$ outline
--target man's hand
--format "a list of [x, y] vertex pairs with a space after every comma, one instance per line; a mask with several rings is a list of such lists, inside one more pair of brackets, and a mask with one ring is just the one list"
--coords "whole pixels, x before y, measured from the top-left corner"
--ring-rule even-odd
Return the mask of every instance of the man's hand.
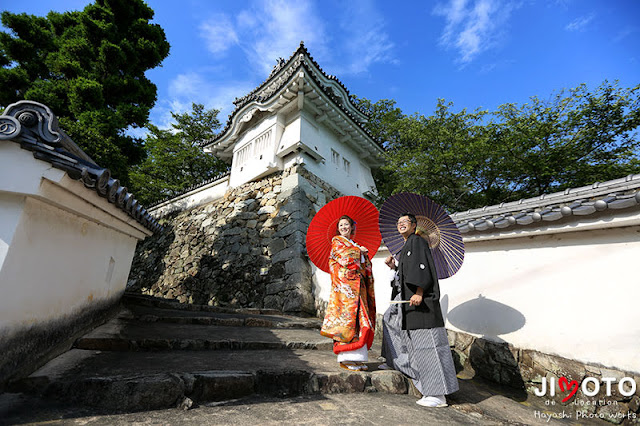
[[411, 306], [417, 306], [421, 304], [423, 299], [423, 292], [424, 290], [420, 287], [419, 286], [416, 290], [416, 294], [415, 294], [411, 297], [409, 302]]
[[391, 269], [395, 270], [396, 268], [395, 260], [394, 260], [393, 256], [388, 256], [385, 260], [385, 264]]
[[412, 306], [417, 306], [421, 304], [423, 299], [422, 295], [418, 294], [415, 294], [410, 298], [409, 303]]

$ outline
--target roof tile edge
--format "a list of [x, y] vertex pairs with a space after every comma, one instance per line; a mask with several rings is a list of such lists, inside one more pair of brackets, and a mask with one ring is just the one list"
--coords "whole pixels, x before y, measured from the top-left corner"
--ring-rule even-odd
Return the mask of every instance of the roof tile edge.
[[[319, 65], [310, 54], [302, 41], [296, 51], [285, 62], [281, 57], [277, 62], [267, 79], [249, 93], [233, 101], [235, 106], [234, 110], [230, 113], [224, 128], [215, 136], [208, 140], [202, 141], [199, 145], [203, 147], [214, 144], [230, 130], [233, 124], [233, 120], [241, 109], [248, 104], [253, 101], [263, 102], [271, 98], [277, 90], [272, 91], [271, 95], [265, 98], [257, 95], [263, 89], [284, 70], [293, 64], [296, 60], [296, 58], [300, 58], [300, 63], [293, 69], [293, 75], [299, 69], [304, 67], [309, 73], [316, 83], [320, 83], [315, 75], [315, 71], [306, 66], [303, 58], [308, 58], [310, 63], [318, 70], [320, 74], [329, 80], [335, 81], [344, 91], [350, 104], [365, 117], [369, 116], [357, 106], [353, 101], [349, 91], [343, 83], [335, 76], [327, 74]], [[375, 138], [363, 124], [350, 113], [344, 105], [334, 100], [334, 103], [358, 125], [375, 144], [384, 149], [381, 142]], [[291, 79], [290, 76], [284, 80], [287, 82]]]
[[0, 117], [0, 141], [12, 141], [20, 144], [21, 148], [32, 152], [35, 159], [48, 162], [54, 167], [64, 171], [73, 179], [81, 181], [87, 189], [95, 190], [102, 197], [126, 213], [136, 221], [152, 232], [160, 232], [164, 229], [125, 187], [120, 185], [120, 181], [111, 177], [109, 169], [100, 167], [58, 127], [58, 119], [46, 105], [32, 101], [22, 100], [8, 106]]
[[537, 223], [547, 223], [571, 216], [586, 216], [607, 210], [620, 210], [640, 205], [640, 174], [632, 174], [625, 177], [581, 187], [567, 189], [563, 191], [511, 202], [494, 205], [452, 214], [451, 217], [458, 227], [461, 233], [466, 234], [472, 232], [496, 232], [506, 228], [519, 225], [525, 226]]

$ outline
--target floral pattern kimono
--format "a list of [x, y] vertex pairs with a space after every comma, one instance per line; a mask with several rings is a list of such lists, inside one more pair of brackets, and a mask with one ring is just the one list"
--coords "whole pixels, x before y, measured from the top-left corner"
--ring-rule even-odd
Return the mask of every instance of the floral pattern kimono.
[[359, 349], [366, 345], [369, 350], [373, 341], [376, 316], [374, 286], [371, 263], [368, 257], [362, 254], [362, 248], [351, 240], [340, 235], [333, 237], [329, 265], [332, 285], [331, 293], [322, 327], [320, 333], [334, 340], [334, 353]]

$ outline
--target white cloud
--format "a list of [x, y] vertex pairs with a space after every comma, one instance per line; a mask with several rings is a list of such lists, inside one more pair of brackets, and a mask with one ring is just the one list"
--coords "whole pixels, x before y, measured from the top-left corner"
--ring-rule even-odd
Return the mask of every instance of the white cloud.
[[354, 74], [366, 72], [373, 63], [394, 62], [393, 51], [394, 46], [384, 29], [385, 23], [383, 17], [376, 11], [373, 0], [355, 0], [340, 4], [337, 10], [322, 10], [328, 16], [344, 16], [338, 22], [324, 18], [318, 9], [319, 3], [309, 0], [299, 0], [295, 2], [287, 0], [254, 0], [249, 7], [232, 17], [220, 15], [201, 24], [201, 33], [207, 41], [208, 50], [215, 53], [221, 53], [235, 45], [239, 46], [255, 69], [257, 74], [262, 78], [267, 76], [280, 57], [288, 59], [302, 40], [315, 59], [324, 66], [337, 63], [340, 74]]
[[215, 79], [215, 72], [205, 70], [198, 72], [189, 72], [178, 75], [169, 83], [167, 99], [161, 100], [153, 107], [151, 121], [159, 127], [164, 129], [169, 128], [173, 120], [171, 113], [181, 113], [191, 111], [191, 103], [201, 103], [208, 109], [214, 108], [220, 110], [218, 118], [224, 125], [234, 106], [232, 102], [235, 98], [251, 91], [254, 87], [254, 83], [239, 81], [228, 81], [220, 82]]
[[263, 0], [255, 3], [253, 8], [241, 12], [237, 18], [238, 32], [244, 36], [241, 42], [251, 62], [257, 66], [261, 74], [267, 75], [271, 70], [279, 57], [288, 59], [299, 44], [303, 40], [307, 46], [312, 46], [318, 53], [323, 53], [327, 50], [325, 26], [314, 7], [314, 3], [307, 0], [294, 2], [283, 0]]
[[482, 66], [479, 71], [481, 75], [482, 74], [488, 74], [498, 68], [498, 64], [496, 63], [490, 63]]
[[465, 0], [451, 0], [445, 5], [438, 5], [432, 12], [436, 15], [443, 16], [447, 22], [439, 41], [447, 48], [456, 49], [459, 53], [458, 61], [464, 65], [474, 60], [479, 54], [492, 48], [496, 45], [512, 12], [518, 5], [511, 2], [503, 2], [499, 0], [477, 0], [469, 2]]
[[468, 0], [451, 0], [448, 7], [440, 5], [434, 10], [434, 14], [444, 16], [447, 21], [444, 31], [441, 37], [442, 40], [448, 43], [455, 38], [455, 32], [458, 27], [466, 17], [467, 13], [465, 7]]
[[344, 18], [341, 23], [341, 29], [344, 33], [345, 41], [344, 46], [346, 50], [346, 64], [343, 70], [339, 70], [338, 73], [357, 74], [366, 72], [373, 63], [396, 63], [393, 53], [394, 44], [384, 30], [385, 22], [383, 18], [377, 11], [371, 0], [352, 0], [344, 11]]
[[577, 31], [584, 31], [589, 24], [595, 17], [593, 13], [588, 15], [577, 18], [567, 25], [565, 26], [565, 30], [574, 32]]
[[618, 32], [614, 39], [614, 42], [619, 42], [623, 40], [629, 36], [634, 34], [638, 32], [639, 31], [638, 27], [632, 26], [628, 26], [624, 28], [618, 31]]
[[488, 63], [481, 66], [479, 70], [479, 74], [488, 74], [499, 70], [503, 70], [513, 65], [516, 62], [513, 60], [507, 59], [503, 59], [496, 62]]
[[358, 74], [367, 71], [370, 66], [375, 63], [397, 63], [392, 54], [393, 44], [385, 33], [378, 32], [374, 29], [360, 33], [359, 38], [351, 40], [349, 44], [351, 56], [351, 60], [349, 66], [346, 71], [350, 73]]
[[206, 41], [207, 49], [214, 54], [219, 54], [224, 52], [234, 45], [238, 43], [238, 38], [230, 18], [226, 15], [219, 14], [204, 22], [199, 26], [200, 34]]
[[[253, 0], [236, 12], [215, 15], [201, 21], [197, 28], [201, 43], [214, 55], [213, 65], [192, 70], [183, 70], [165, 86], [167, 95], [158, 101], [151, 112], [151, 122], [162, 128], [169, 128], [173, 120], [170, 114], [190, 111], [192, 102], [204, 104], [206, 108], [220, 109], [219, 120], [224, 123], [234, 107], [233, 100], [250, 92], [267, 77], [280, 57], [288, 59], [302, 40], [313, 56], [326, 71], [340, 75], [366, 72], [373, 63], [394, 62], [392, 54], [394, 46], [384, 28], [385, 22], [380, 13], [376, 11], [373, 0], [354, 0], [348, 3], [339, 3], [335, 10], [328, 10], [326, 5], [312, 0]], [[229, 67], [229, 63], [220, 57], [225, 53], [231, 55], [245, 55], [248, 67], [243, 64], [243, 68]], [[337, 16], [346, 16], [343, 21]], [[235, 58], [233, 63], [242, 63]]]
[[201, 92], [202, 88], [208, 85], [208, 82], [203, 78], [201, 74], [193, 72], [180, 74], [171, 81], [169, 85], [169, 94], [171, 98], [188, 97], [192, 97]]

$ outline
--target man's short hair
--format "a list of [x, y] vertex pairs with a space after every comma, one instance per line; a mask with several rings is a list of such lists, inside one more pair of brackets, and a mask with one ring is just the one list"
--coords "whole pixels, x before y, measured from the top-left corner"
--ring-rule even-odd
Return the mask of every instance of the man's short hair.
[[409, 212], [406, 212], [399, 216], [402, 217], [407, 216], [410, 220], [412, 224], [416, 224], [417, 226], [417, 219], [415, 215]]

